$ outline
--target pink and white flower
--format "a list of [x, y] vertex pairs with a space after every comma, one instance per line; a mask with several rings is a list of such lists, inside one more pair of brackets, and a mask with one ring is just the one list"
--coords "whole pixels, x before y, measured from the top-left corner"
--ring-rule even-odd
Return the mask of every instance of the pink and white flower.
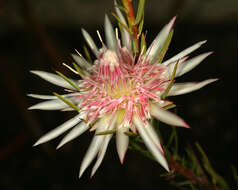
[[[95, 131], [95, 135], [82, 162], [79, 174], [80, 177], [97, 155], [96, 162], [92, 170], [92, 176], [94, 174], [102, 162], [110, 140], [114, 131], [116, 134], [116, 143], [117, 151], [122, 164], [129, 144], [129, 138], [126, 132], [139, 133], [145, 144], [156, 160], [169, 172], [169, 168], [159, 138], [149, 121], [153, 117], [169, 125], [178, 126], [189, 128], [189, 125], [181, 118], [165, 109], [165, 108], [173, 103], [167, 99], [163, 99], [161, 95], [168, 92], [167, 96], [173, 96], [188, 93], [199, 89], [212, 82], [216, 81], [216, 79], [209, 79], [201, 82], [171, 83], [174, 78], [181, 76], [194, 68], [210, 54], [210, 52], [188, 59], [188, 55], [207, 41], [199, 42], [184, 50], [173, 57], [161, 63], [158, 62], [157, 58], [174, 24], [175, 16], [167, 25], [166, 24], [145, 53], [142, 53], [137, 57], [133, 54], [131, 46], [131, 35], [124, 29], [122, 29], [121, 36], [122, 40], [120, 40], [111, 23], [107, 16], [105, 18], [105, 30], [106, 44], [102, 43], [102, 48], [98, 48], [88, 33], [82, 28], [82, 33], [92, 51], [96, 57], [94, 64], [89, 63], [80, 55], [73, 55], [74, 60], [82, 70], [74, 71], [76, 74], [80, 75], [82, 79], [78, 80], [70, 80], [77, 88], [58, 75], [42, 71], [30, 71], [34, 74], [54, 84], [66, 88], [68, 93], [61, 96], [66, 100], [77, 106], [77, 115], [41, 137], [34, 145], [35, 146], [46, 142], [55, 138], [69, 130], [68, 134], [62, 139], [57, 148], [59, 148], [68, 142], [79, 136], [87, 130]], [[30, 107], [29, 109], [52, 110], [75, 110], [56, 96], [29, 94], [29, 96], [40, 99], [47, 100]], [[117, 15], [126, 26], [126, 21], [118, 8], [116, 8]], [[169, 92], [166, 88], [170, 88]]]

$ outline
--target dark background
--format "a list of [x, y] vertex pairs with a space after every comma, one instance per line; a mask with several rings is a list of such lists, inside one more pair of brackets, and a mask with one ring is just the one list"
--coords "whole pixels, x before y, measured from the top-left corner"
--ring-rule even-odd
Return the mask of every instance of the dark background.
[[[2, 0], [0, 4], [0, 66], [1, 108], [0, 158], [0, 190], [6, 190], [49, 189], [53, 190], [70, 189], [122, 189], [150, 189], [154, 188], [171, 189], [160, 177], [162, 170], [160, 165], [143, 157], [139, 153], [128, 151], [124, 165], [120, 164], [115, 148], [115, 142], [111, 142], [110, 147], [100, 168], [94, 177], [90, 180], [90, 167], [85, 173], [82, 178], [78, 180], [78, 172], [81, 161], [90, 142], [92, 134], [86, 133], [56, 152], [55, 148], [61, 137], [44, 145], [32, 147], [34, 143], [41, 135], [72, 117], [74, 113], [64, 113], [56, 111], [28, 111], [26, 108], [38, 101], [25, 96], [29, 93], [50, 94], [56, 90], [61, 93], [62, 90], [30, 74], [29, 70], [42, 70], [52, 72], [56, 69], [68, 73], [61, 65], [62, 62], [70, 63], [72, 60], [69, 54], [74, 52], [74, 47], [80, 51], [85, 42], [82, 38], [80, 28], [84, 27], [98, 42], [96, 34], [98, 28], [103, 35], [103, 21], [105, 12], [110, 15], [113, 10], [113, 0], [54, 0], [50, 1], [10, 0]], [[238, 4], [236, 0], [223, 1], [219, 0], [176, 0], [153, 0], [147, 1], [145, 15], [145, 28], [148, 32], [147, 42], [151, 42], [163, 25], [167, 23], [172, 16], [178, 15], [175, 27], [175, 33], [172, 44], [168, 52], [167, 58], [195, 43], [206, 39], [209, 41], [192, 55], [210, 51], [215, 52], [192, 71], [177, 81], [200, 81], [209, 78], [220, 78], [217, 82], [206, 87], [199, 91], [171, 99], [178, 105], [178, 112], [190, 125], [193, 129], [178, 129], [180, 143], [179, 147], [182, 153], [186, 146], [198, 141], [207, 153], [214, 167], [230, 184], [234, 183], [231, 172], [231, 165], [238, 166], [238, 158], [237, 149], [238, 141], [236, 88], [238, 48]], [[165, 134], [171, 131], [165, 129]]]

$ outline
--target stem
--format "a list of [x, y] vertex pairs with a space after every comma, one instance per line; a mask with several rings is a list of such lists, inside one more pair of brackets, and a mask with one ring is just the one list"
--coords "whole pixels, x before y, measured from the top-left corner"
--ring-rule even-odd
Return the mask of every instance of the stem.
[[147, 151], [142, 148], [137, 143], [132, 140], [130, 142], [131, 147], [130, 145], [129, 148], [131, 148], [133, 151], [133, 149], [137, 151], [143, 155], [144, 156], [154, 161], [156, 161], [152, 155]]
[[200, 183], [199, 179], [197, 179], [197, 177], [191, 170], [184, 168], [185, 167], [176, 162], [177, 161], [173, 158], [171, 158], [171, 160], [169, 164], [170, 167], [180, 174], [180, 175], [185, 177], [186, 179], [191, 180], [192, 183], [196, 184]]
[[122, 0], [123, 5], [126, 10], [127, 20], [128, 20], [129, 28], [132, 30], [134, 38], [135, 38], [138, 49], [139, 47], [138, 31], [137, 25], [134, 25], [135, 20], [135, 16], [132, 3], [132, 0]]
[[176, 159], [172, 158], [171, 159], [169, 163], [170, 168], [175, 170], [178, 174], [178, 175], [182, 176], [187, 179], [191, 181], [192, 183], [192, 184], [196, 185], [202, 190], [222, 190], [222, 189], [214, 184], [211, 183], [207, 178], [207, 177], [201, 168], [199, 162], [197, 163], [199, 167], [199, 169], [201, 169], [202, 174], [201, 176], [197, 176], [192, 170], [186, 168], [175, 160]]

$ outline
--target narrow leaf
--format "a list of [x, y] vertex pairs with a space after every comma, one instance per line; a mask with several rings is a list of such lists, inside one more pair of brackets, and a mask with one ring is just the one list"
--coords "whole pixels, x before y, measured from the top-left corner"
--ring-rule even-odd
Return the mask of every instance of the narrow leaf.
[[177, 186], [186, 186], [191, 184], [191, 181], [187, 180], [185, 181], [176, 183]]
[[78, 107], [71, 102], [60, 95], [55, 92], [52, 93], [65, 103], [74, 109], [74, 110], [79, 111], [80, 111], [79, 107]]
[[163, 48], [162, 46], [161, 52], [160, 52], [158, 57], [159, 63], [162, 63], [164, 57], [168, 49], [172, 39], [174, 31], [172, 28], [165, 42]]
[[126, 13], [126, 10], [123, 6], [116, 4], [117, 9], [118, 8], [125, 13]]
[[91, 64], [93, 62], [91, 58], [90, 54], [86, 46], [84, 44], [83, 49], [86, 56], [88, 62], [89, 61]]
[[224, 179], [223, 177], [216, 173], [214, 169], [213, 169], [207, 156], [205, 152], [200, 145], [196, 142], [195, 144], [200, 153], [202, 157], [202, 162], [203, 160], [204, 167], [208, 173], [211, 177], [212, 178], [212, 182], [214, 185], [218, 184], [223, 188], [221, 189], [228, 190], [230, 189], [227, 183]]
[[132, 41], [132, 49], [135, 55], [136, 54], [138, 53], [138, 49], [137, 42], [135, 38], [133, 38]]
[[124, 133], [124, 134], [130, 137], [133, 136], [137, 136], [137, 134], [132, 132], [127, 131], [125, 132]]
[[142, 32], [144, 23], [144, 14], [143, 17], [139, 24], [138, 29], [138, 36], [140, 36]]
[[120, 19], [115, 13], [111, 13], [114, 18], [118, 21], [118, 24], [122, 26], [128, 33], [132, 35], [133, 33], [132, 32], [127, 25], [123, 23]]
[[132, 146], [129, 146], [130, 149], [135, 150], [142, 154], [144, 156], [152, 160], [157, 161], [149, 151], [145, 150], [142, 148], [141, 147], [141, 146], [136, 143], [132, 141], [130, 141], [130, 145]]
[[195, 186], [191, 183], [189, 184], [191, 188], [191, 190], [197, 190], [197, 188], [195, 188]]
[[169, 138], [169, 140], [167, 146], [168, 148], [172, 143], [174, 140], [174, 150], [173, 154], [175, 154], [172, 156], [177, 156], [178, 148], [178, 138], [177, 134], [176, 127], [172, 127], [172, 132]]
[[190, 147], [186, 149], [186, 154], [187, 152], [188, 158], [192, 161], [188, 163], [190, 164], [190, 167], [189, 168], [194, 171], [196, 175], [200, 176], [202, 171], [200, 170], [202, 170], [198, 161], [196, 157], [194, 152], [193, 151], [191, 147]]
[[117, 130], [115, 129], [111, 129], [113, 130], [108, 130], [97, 133], [95, 134], [98, 135], [106, 135], [115, 133]]
[[137, 13], [136, 20], [135, 18], [134, 25], [140, 24], [138, 23], [143, 19], [144, 11], [145, 0], [139, 0], [139, 3]]
[[238, 172], [235, 166], [232, 165], [231, 167], [234, 179], [235, 179], [236, 183], [238, 183]]
[[161, 96], [161, 99], [165, 99], [167, 96], [169, 92], [173, 85], [175, 76], [176, 74], [177, 67], [179, 62], [179, 60], [178, 60], [174, 67], [172, 75], [170, 82], [168, 86], [164, 92]]
[[74, 67], [78, 73], [82, 78], [85, 78], [85, 73], [84, 72], [76, 63], [72, 62], [72, 63]]
[[73, 87], [77, 90], [80, 91], [80, 89], [77, 84], [76, 84], [71, 80], [67, 77], [58, 71], [55, 72], [60, 76]]
[[168, 110], [176, 107], [176, 105], [175, 104], [171, 104], [169, 105], [168, 105], [164, 107], [163, 108], [163, 109]]
[[142, 33], [141, 37], [141, 41], [140, 46], [142, 51], [143, 50], [144, 51], [140, 53], [143, 55], [146, 53], [146, 47], [147, 49], [146, 44], [146, 42], [144, 33]]

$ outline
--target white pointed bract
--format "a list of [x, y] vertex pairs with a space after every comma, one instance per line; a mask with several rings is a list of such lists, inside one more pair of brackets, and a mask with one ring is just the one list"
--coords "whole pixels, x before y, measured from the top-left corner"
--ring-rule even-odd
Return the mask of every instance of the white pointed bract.
[[[158, 60], [166, 42], [172, 30], [176, 17], [173, 18], [160, 32], [144, 54], [142, 53], [137, 58], [132, 50], [131, 43], [133, 38], [124, 27], [120, 27], [122, 34], [122, 44], [107, 15], [105, 18], [105, 32], [106, 44], [104, 44], [99, 33], [99, 37], [103, 47], [99, 50], [89, 34], [82, 28], [82, 33], [88, 45], [96, 57], [94, 64], [89, 63], [80, 55], [72, 55], [76, 63], [74, 71], [84, 78], [80, 80], [72, 80], [62, 76], [41, 71], [32, 71], [32, 73], [54, 84], [67, 89], [68, 94], [54, 96], [29, 94], [31, 97], [45, 100], [45, 101], [32, 106], [28, 109], [56, 110], [60, 109], [65, 110], [74, 110], [78, 112], [78, 115], [54, 129], [39, 139], [34, 145], [35, 146], [53, 139], [70, 129], [72, 130], [62, 139], [57, 148], [59, 148], [68, 142], [79, 136], [88, 129], [95, 131], [95, 135], [82, 162], [79, 174], [80, 177], [97, 155], [97, 159], [91, 173], [92, 177], [100, 165], [103, 159], [110, 140], [114, 133], [116, 133], [116, 148], [122, 164], [129, 144], [129, 138], [128, 133], [138, 133], [157, 162], [161, 164], [169, 172], [169, 167], [166, 160], [160, 140], [149, 120], [153, 117], [169, 125], [178, 126], [187, 128], [190, 126], [182, 119], [164, 108], [172, 104], [166, 97], [184, 94], [197, 90], [212, 82], [216, 81], [216, 79], [211, 79], [196, 83], [174, 83], [174, 78], [181, 76], [194, 68], [211, 53], [204, 53], [188, 60], [188, 55], [207, 41], [202, 41], [197, 43], [164, 62]], [[117, 17], [120, 19], [122, 24], [126, 26], [126, 21], [123, 16], [115, 1]]]
[[[131, 50], [131, 40], [129, 32], [124, 28], [122, 28], [121, 34], [122, 42], [123, 46], [125, 46], [130, 52]], [[125, 25], [126, 25], [126, 21], [122, 13], [119, 8], [116, 0], [114, 1], [115, 9], [116, 13], [121, 22]]]
[[91, 49], [97, 58], [99, 55], [99, 51], [96, 45], [91, 37], [86, 30], [82, 29], [82, 33], [86, 41]]
[[168, 171], [169, 171], [169, 168], [166, 160], [162, 152], [161, 151], [154, 142], [153, 140], [145, 129], [146, 128], [140, 118], [135, 114], [133, 117], [133, 121], [137, 128], [139, 132], [139, 133], [143, 140], [144, 140], [145, 144], [157, 161]]
[[151, 65], [152, 64], [156, 61], [156, 57], [163, 47], [164, 44], [167, 38], [168, 37], [171, 30], [175, 21], [176, 17], [174, 17], [168, 24], [164, 26], [160, 32], [154, 40], [149, 48], [148, 55], [147, 59], [151, 61]]
[[64, 133], [64, 132], [68, 130], [81, 121], [80, 116], [81, 115], [76, 115], [75, 117], [67, 121], [61, 125], [47, 133], [40, 138], [33, 146], [36, 146], [40, 144], [44, 143], [53, 139]]
[[124, 127], [124, 128], [121, 129], [117, 131], [116, 136], [116, 144], [117, 150], [121, 163], [123, 163], [126, 152], [128, 147], [129, 141], [129, 137], [124, 133], [128, 132], [129, 129]]
[[57, 147], [57, 149], [61, 147], [68, 142], [76, 138], [86, 131], [86, 130], [90, 129], [88, 128], [90, 127], [83, 122], [80, 123], [71, 130], [61, 141]]

